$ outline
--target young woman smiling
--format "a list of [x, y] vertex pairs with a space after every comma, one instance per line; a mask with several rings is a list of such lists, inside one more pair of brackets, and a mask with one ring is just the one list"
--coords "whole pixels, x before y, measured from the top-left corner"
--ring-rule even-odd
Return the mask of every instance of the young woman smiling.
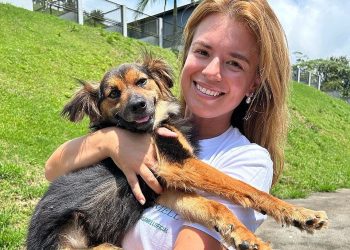
[[[290, 72], [290, 65], [287, 44], [282, 27], [266, 0], [204, 0], [196, 8], [189, 19], [184, 32], [183, 64], [180, 81], [182, 91], [181, 96], [185, 116], [190, 117], [197, 130], [201, 149], [199, 158], [228, 175], [241, 180], [261, 190], [268, 192], [279, 176], [283, 167], [284, 159], [283, 148], [286, 135], [287, 119], [286, 105]], [[141, 176], [155, 192], [162, 192], [161, 187], [150, 170], [157, 162], [148, 135], [136, 135], [118, 128], [108, 128], [67, 142], [60, 146], [47, 161], [45, 172], [48, 180], [52, 180], [65, 173], [90, 165], [110, 156], [124, 172], [137, 199], [143, 204], [144, 198], [137, 181], [137, 175]], [[173, 211], [158, 205], [145, 211], [143, 216], [133, 229], [128, 232], [123, 242], [123, 249], [222, 249], [231, 247], [222, 245], [220, 237], [216, 232], [199, 225], [187, 222]], [[255, 231], [266, 217], [250, 209], [246, 209], [219, 198], [203, 193], [208, 198], [217, 200], [227, 206], [250, 230]], [[161, 128], [158, 132], [172, 136], [171, 132]]]

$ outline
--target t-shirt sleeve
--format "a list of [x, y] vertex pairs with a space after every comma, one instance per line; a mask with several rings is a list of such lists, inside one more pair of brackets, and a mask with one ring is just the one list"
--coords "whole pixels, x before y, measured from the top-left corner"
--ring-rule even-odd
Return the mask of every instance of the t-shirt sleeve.
[[[273, 163], [267, 150], [257, 145], [251, 144], [250, 145], [234, 148], [222, 154], [217, 161], [213, 163], [219, 170], [232, 177], [242, 181], [264, 192], [269, 192], [272, 183], [273, 171]], [[217, 201], [230, 209], [235, 215], [247, 228], [253, 232], [257, 229], [266, 218], [266, 216], [249, 208], [244, 208], [231, 202], [219, 197], [204, 193], [200, 194], [209, 199]], [[199, 224], [195, 223], [185, 222], [184, 225], [198, 229], [210, 235], [225, 245], [220, 236], [217, 232], [209, 229]], [[235, 248], [229, 247], [227, 249], [233, 249]]]

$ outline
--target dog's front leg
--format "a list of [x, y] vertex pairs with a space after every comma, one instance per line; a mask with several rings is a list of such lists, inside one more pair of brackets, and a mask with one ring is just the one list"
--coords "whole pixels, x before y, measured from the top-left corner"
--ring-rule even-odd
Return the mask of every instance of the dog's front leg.
[[314, 211], [292, 205], [257, 189], [243, 182], [228, 176], [210, 166], [195, 158], [188, 158], [181, 163], [183, 164], [164, 162], [160, 168], [159, 175], [166, 180], [167, 185], [176, 189], [187, 190], [199, 189], [226, 198], [236, 204], [246, 207], [252, 208], [262, 213], [271, 216], [277, 221], [283, 224], [295, 226], [310, 233], [327, 225], [328, 219], [326, 213], [322, 211]]
[[244, 226], [228, 208], [218, 202], [210, 200], [193, 193], [187, 193], [179, 191], [175, 191], [167, 190], [165, 193], [161, 194], [157, 201], [160, 204], [172, 209], [180, 214], [187, 221], [198, 223], [212, 229], [214, 229], [220, 233], [225, 241], [230, 245], [234, 245], [238, 249], [244, 250], [253, 249], [266, 250], [271, 249], [269, 245], [258, 238]]

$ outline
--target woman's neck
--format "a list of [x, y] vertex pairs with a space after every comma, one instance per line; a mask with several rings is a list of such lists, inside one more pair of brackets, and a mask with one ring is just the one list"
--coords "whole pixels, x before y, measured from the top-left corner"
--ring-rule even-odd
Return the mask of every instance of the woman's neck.
[[215, 137], [220, 135], [226, 131], [231, 125], [231, 121], [230, 116], [224, 117], [205, 118], [199, 117], [192, 115], [192, 120], [195, 127], [196, 131], [198, 134], [198, 139], [207, 139]]

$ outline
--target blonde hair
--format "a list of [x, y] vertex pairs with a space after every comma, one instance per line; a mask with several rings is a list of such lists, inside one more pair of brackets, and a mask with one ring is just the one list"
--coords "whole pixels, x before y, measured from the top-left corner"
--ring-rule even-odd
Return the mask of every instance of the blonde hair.
[[[260, 145], [268, 150], [274, 164], [274, 169], [273, 184], [276, 183], [283, 169], [284, 163], [284, 147], [286, 139], [288, 120], [287, 99], [289, 91], [290, 69], [290, 63], [287, 42], [283, 29], [278, 19], [269, 5], [266, 0], [203, 0], [196, 8], [189, 19], [184, 30], [184, 35], [183, 39], [184, 50], [182, 56], [182, 67], [184, 66], [193, 37], [196, 29], [203, 19], [209, 15], [218, 13], [226, 15], [233, 18], [237, 21], [244, 23], [252, 32], [255, 35], [259, 52], [258, 72], [260, 77], [261, 83], [255, 93], [250, 106], [246, 104], [244, 99], [234, 111], [231, 120], [232, 125], [239, 128], [244, 135], [251, 141]], [[184, 106], [186, 105], [182, 95], [181, 100]]]

